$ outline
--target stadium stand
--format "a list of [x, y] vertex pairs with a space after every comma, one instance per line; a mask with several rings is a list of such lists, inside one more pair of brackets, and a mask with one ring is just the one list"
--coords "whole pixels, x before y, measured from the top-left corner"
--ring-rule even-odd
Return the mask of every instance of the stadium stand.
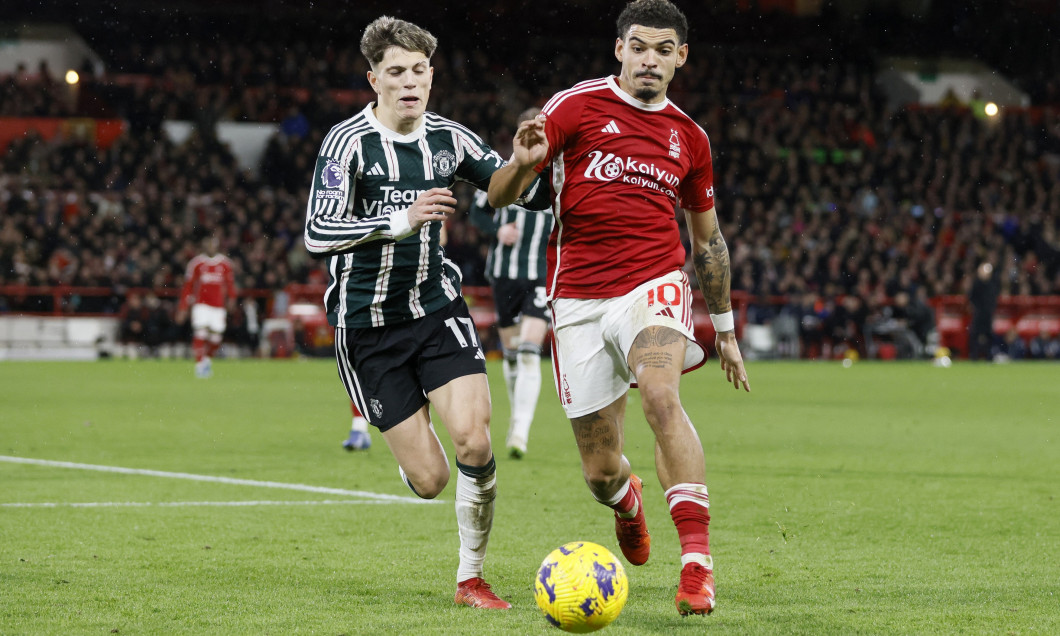
[[[981, 46], [973, 30], [990, 22], [993, 32], [1040, 42], [1060, 20], [1060, 11], [1029, 2], [1012, 4], [1002, 15], [986, 9], [951, 12], [940, 7], [924, 21], [884, 12], [855, 20], [827, 12], [813, 19], [689, 8], [693, 24], [711, 24], [672, 86], [672, 99], [698, 120], [712, 138], [720, 215], [732, 257], [734, 295], [743, 331], [763, 356], [837, 357], [852, 351], [871, 357], [919, 355], [935, 344], [967, 352], [967, 293], [977, 263], [988, 259], [1000, 270], [1001, 298], [995, 328], [999, 350], [1010, 330], [1023, 342], [1060, 335], [1060, 60], [1054, 46], [1031, 56], [1029, 47]], [[238, 281], [263, 318], [287, 310], [293, 300], [314, 302], [326, 275], [301, 246], [305, 194], [315, 153], [326, 130], [371, 99], [353, 32], [375, 15], [373, 7], [320, 2], [319, 13], [303, 13], [279, 2], [268, 17], [230, 6], [240, 20], [195, 2], [169, 8], [168, 22], [130, 10], [103, 26], [74, 21], [103, 61], [103, 73], [85, 63], [75, 92], [47, 64], [31, 59], [0, 78], [0, 313], [119, 316], [130, 292], [154, 294], [168, 311], [204, 227], [222, 227], [223, 250], [237, 263]], [[470, 126], [506, 154], [516, 112], [583, 78], [608, 74], [614, 66], [605, 54], [611, 24], [561, 24], [542, 37], [537, 27], [510, 33], [498, 24], [518, 24], [527, 9], [496, 4], [464, 16], [431, 9], [442, 43], [432, 63], [440, 68], [430, 108]], [[927, 56], [974, 54], [1006, 74], [1033, 102], [987, 119], [970, 101], [892, 106], [877, 79], [887, 54], [895, 50]], [[482, 291], [485, 242], [471, 224], [458, 217], [449, 222], [447, 253], [460, 265], [484, 332], [492, 322], [491, 301]], [[249, 166], [217, 132], [226, 123], [272, 124], [258, 164]], [[915, 299], [914, 313], [932, 312], [934, 329], [913, 328], [906, 299]], [[536, 6], [536, 23], [562, 10], [562, 2]], [[588, 32], [602, 45], [563, 46], [572, 37]], [[175, 140], [166, 123], [188, 121], [190, 134]], [[886, 43], [870, 20], [904, 35]], [[956, 26], [933, 40], [921, 36], [951, 22]], [[573, 4], [590, 15], [604, 4], [585, 1]], [[696, 332], [712, 343], [709, 319]], [[305, 339], [319, 348], [325, 344], [315, 330]], [[299, 322], [313, 330], [320, 316]], [[919, 345], [906, 347], [908, 331]]]

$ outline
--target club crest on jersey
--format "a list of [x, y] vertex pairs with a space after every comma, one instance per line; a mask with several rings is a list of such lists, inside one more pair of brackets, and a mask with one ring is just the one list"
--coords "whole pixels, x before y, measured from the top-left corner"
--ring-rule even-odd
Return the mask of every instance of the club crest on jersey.
[[679, 158], [681, 150], [680, 143], [677, 130], [671, 129], [671, 133], [669, 141], [669, 155], [674, 158]]
[[448, 150], [441, 150], [434, 154], [432, 161], [432, 166], [436, 175], [443, 177], [447, 177], [451, 175], [456, 171], [457, 165], [456, 156]]
[[326, 162], [321, 175], [322, 182], [326, 188], [340, 188], [343, 184], [343, 171], [339, 163], [333, 159]]

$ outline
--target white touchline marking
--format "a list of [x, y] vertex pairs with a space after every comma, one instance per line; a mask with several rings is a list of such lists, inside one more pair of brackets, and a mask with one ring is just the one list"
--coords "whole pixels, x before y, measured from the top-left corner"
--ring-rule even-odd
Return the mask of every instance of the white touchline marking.
[[389, 504], [391, 501], [369, 500], [312, 500], [300, 501], [261, 500], [257, 501], [187, 501], [165, 502], [37, 502], [15, 503], [0, 503], [0, 508], [57, 508], [61, 507], [84, 508], [123, 507], [190, 507], [205, 506], [228, 507], [255, 506], [310, 505], [370, 505]]
[[445, 503], [440, 500], [426, 500], [410, 497], [325, 487], [269, 481], [263, 481], [184, 473], [87, 464], [0, 455], [0, 461], [14, 463], [115, 473], [140, 475], [239, 485], [293, 490], [318, 493], [359, 497], [387, 502], [424, 504]]

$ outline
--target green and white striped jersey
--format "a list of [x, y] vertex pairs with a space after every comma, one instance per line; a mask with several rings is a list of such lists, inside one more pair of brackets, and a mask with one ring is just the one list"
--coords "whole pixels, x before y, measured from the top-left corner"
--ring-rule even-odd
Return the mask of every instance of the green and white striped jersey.
[[420, 318], [439, 309], [461, 295], [459, 268], [445, 257], [440, 241], [440, 222], [428, 222], [414, 233], [405, 212], [422, 192], [435, 187], [451, 188], [458, 179], [485, 190], [493, 173], [506, 163], [470, 129], [427, 111], [422, 126], [406, 136], [384, 127], [372, 113], [372, 103], [357, 115], [333, 127], [322, 142], [308, 203], [304, 240], [310, 253], [326, 256], [330, 279], [324, 300], [329, 322], [334, 326], [363, 328], [396, 324]]
[[[513, 204], [499, 209], [490, 208], [485, 192], [478, 192], [470, 210], [470, 216], [474, 224], [493, 238], [487, 257], [486, 276], [491, 281], [498, 279], [529, 280], [544, 280], [547, 272], [546, 256], [549, 239], [554, 223], [551, 207], [535, 210]], [[505, 245], [496, 240], [497, 228], [514, 222], [520, 235], [513, 245]], [[543, 182], [547, 184], [547, 177], [543, 177]]]

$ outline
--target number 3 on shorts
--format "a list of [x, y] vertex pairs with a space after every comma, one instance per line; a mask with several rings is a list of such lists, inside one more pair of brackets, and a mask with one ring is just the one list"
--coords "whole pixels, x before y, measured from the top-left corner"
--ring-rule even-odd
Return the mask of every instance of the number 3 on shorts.
[[[478, 350], [475, 357], [481, 359], [485, 359], [478, 342], [476, 330], [473, 322], [470, 318], [460, 317], [451, 317], [445, 320], [445, 324], [450, 328], [462, 348], [466, 348], [470, 346], [475, 346]], [[464, 334], [457, 322], [463, 323], [469, 338], [465, 338]]]
[[535, 296], [533, 302], [536, 308], [545, 308], [547, 304], [547, 294], [545, 286], [534, 287]]

